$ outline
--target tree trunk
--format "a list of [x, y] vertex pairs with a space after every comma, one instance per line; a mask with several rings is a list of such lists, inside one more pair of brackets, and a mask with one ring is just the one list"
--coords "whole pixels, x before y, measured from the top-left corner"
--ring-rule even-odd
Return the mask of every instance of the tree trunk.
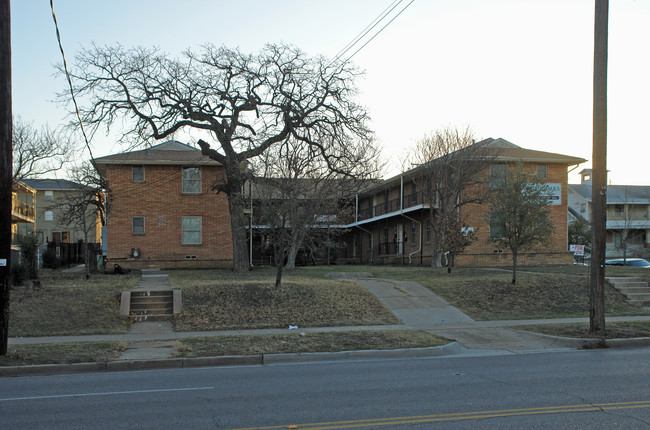
[[274, 247], [274, 257], [276, 268], [276, 276], [275, 287], [276, 289], [281, 287], [282, 271], [283, 271], [285, 254], [280, 246], [276, 244]]
[[518, 254], [515, 250], [513, 253], [513, 266], [512, 281], [512, 285], [516, 285], [517, 279], [517, 260]]
[[284, 267], [284, 269], [290, 270], [295, 268], [295, 262], [298, 252], [306, 234], [305, 232], [301, 233], [292, 234], [292, 245], [287, 255], [287, 261]]
[[245, 206], [245, 199], [238, 187], [234, 187], [228, 195], [229, 208], [231, 221], [231, 226], [233, 253], [233, 270], [239, 272], [248, 271], [250, 267], [246, 229], [248, 222], [248, 218], [244, 212]]

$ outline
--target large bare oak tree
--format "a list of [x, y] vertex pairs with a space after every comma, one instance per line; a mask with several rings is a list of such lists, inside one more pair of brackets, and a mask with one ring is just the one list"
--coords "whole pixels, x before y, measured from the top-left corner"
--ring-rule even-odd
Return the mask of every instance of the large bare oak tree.
[[248, 220], [244, 213], [245, 203], [241, 189], [248, 175], [247, 162], [289, 138], [294, 139], [316, 152], [332, 170], [336, 170], [336, 161], [353, 157], [356, 145], [369, 144], [372, 137], [366, 124], [368, 119], [365, 109], [355, 102], [357, 92], [353, 82], [360, 73], [348, 63], [332, 62], [323, 57], [310, 57], [295, 47], [284, 45], [268, 45], [258, 54], [250, 55], [235, 49], [206, 45], [197, 51], [188, 51], [178, 58], [171, 57], [155, 49], [92, 46], [76, 55], [76, 66], [71, 73], [75, 92], [81, 99], [81, 119], [93, 134], [100, 128], [126, 125], [122, 137], [138, 146], [148, 140], [169, 138], [180, 132], [201, 132], [204, 140], [197, 141], [203, 153], [222, 164], [225, 169], [225, 180], [214, 188], [228, 195], [233, 241], [233, 264], [235, 270], [247, 270], [249, 266], [245, 228]]

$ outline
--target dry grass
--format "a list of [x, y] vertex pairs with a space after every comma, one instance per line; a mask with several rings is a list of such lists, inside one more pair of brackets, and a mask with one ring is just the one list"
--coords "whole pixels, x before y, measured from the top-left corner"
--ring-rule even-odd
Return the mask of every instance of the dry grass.
[[141, 278], [139, 272], [126, 275], [115, 275], [93, 274], [90, 279], [86, 280], [83, 273], [65, 273], [60, 271], [42, 270], [40, 274], [41, 287], [37, 289], [24, 286], [16, 286], [12, 288], [11, 294], [9, 324], [9, 336], [15, 337], [69, 335], [104, 334], [125, 333], [129, 326], [129, 319], [119, 314], [119, 295], [121, 291], [133, 289]]
[[116, 342], [94, 342], [47, 344], [21, 345], [9, 345], [7, 355], [0, 357], [0, 366], [38, 365], [39, 364], [63, 364], [97, 362], [111, 361], [117, 359], [127, 347], [126, 342]]
[[171, 286], [183, 289], [183, 312], [175, 317], [175, 330], [180, 331], [268, 328], [279, 328], [294, 325], [301, 327], [317, 327], [396, 324], [400, 321], [373, 295], [356, 283], [295, 276], [285, 276], [282, 287], [277, 290], [273, 285], [272, 270], [261, 270], [237, 275], [230, 271], [185, 271], [173, 272], [170, 278]]
[[[555, 336], [575, 338], [593, 338], [594, 336], [589, 333], [589, 323], [572, 323], [569, 324], [528, 325], [513, 327], [522, 330], [530, 331]], [[630, 321], [626, 322], [611, 322], [606, 324], [606, 330], [605, 338], [609, 339], [622, 338], [629, 338], [650, 337], [650, 321]]]
[[[565, 266], [521, 267], [518, 273], [518, 285], [511, 286], [511, 271], [507, 268], [458, 268], [448, 275], [445, 269], [436, 269], [428, 267], [380, 266], [347, 266], [328, 269], [344, 271], [367, 271], [380, 278], [409, 280], [421, 283], [473, 318], [479, 320], [497, 320], [584, 317], [588, 316], [589, 268], [584, 266], [569, 265]], [[606, 311], [608, 316], [620, 316], [649, 315], [649, 311], [627, 303], [623, 295], [611, 287], [605, 289]], [[649, 277], [650, 271], [632, 270], [628, 268], [607, 267], [607, 276], [634, 276]], [[323, 275], [323, 268], [300, 268], [303, 272], [318, 276]]]
[[332, 352], [356, 350], [378, 350], [408, 348], [419, 348], [446, 345], [449, 341], [423, 331], [354, 331], [349, 332], [311, 333], [303, 334], [297, 333], [277, 335], [232, 336], [189, 338], [181, 340], [177, 343], [174, 354], [175, 357], [190, 357], [289, 353]]

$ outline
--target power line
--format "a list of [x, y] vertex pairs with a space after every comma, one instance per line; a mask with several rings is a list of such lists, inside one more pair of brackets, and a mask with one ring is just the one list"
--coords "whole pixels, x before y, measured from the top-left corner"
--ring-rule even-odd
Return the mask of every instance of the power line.
[[54, 11], [53, 0], [50, 0], [51, 11], [56, 31], [57, 40], [60, 51], [62, 56], [64, 73], [65, 73], [70, 91], [71, 97], [75, 108], [75, 112], [79, 123], [86, 147], [88, 149], [91, 160], [94, 159], [90, 145], [89, 140], [86, 134], [80, 114], [79, 109], [74, 92], [73, 86], [70, 75], [68, 70], [67, 63], [64, 51], [61, 40], [60, 33], [57, 20], [56, 15]]
[[385, 25], [376, 33], [365, 43], [350, 56], [344, 61], [346, 62], [350, 61], [354, 56], [366, 46], [377, 36], [389, 25], [409, 7], [415, 0], [412, 0], [401, 10]]
[[347, 52], [363, 38], [391, 12], [404, 0], [395, 0], [383, 11], [350, 42], [342, 49], [338, 52], [332, 61], [333, 62], [337, 60]]

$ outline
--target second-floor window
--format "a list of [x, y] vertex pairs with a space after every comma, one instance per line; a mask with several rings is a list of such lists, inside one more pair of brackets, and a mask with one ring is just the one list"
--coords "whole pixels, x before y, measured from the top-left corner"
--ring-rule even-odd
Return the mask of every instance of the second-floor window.
[[201, 172], [200, 168], [194, 167], [184, 167], [182, 170], [182, 193], [197, 194], [201, 193]]
[[538, 164], [537, 166], [537, 170], [536, 174], [537, 178], [544, 179], [548, 178], [547, 177], [547, 165], [545, 164]]
[[143, 165], [140, 165], [136, 166], [132, 166], [132, 181], [135, 182], [144, 182], [145, 178], [144, 166]]
[[490, 167], [490, 186], [494, 188], [495, 187], [500, 187], [504, 185], [506, 180], [507, 170], [507, 164], [491, 164]]
[[45, 191], [44, 194], [44, 200], [52, 201], [53, 199], [53, 191]]

